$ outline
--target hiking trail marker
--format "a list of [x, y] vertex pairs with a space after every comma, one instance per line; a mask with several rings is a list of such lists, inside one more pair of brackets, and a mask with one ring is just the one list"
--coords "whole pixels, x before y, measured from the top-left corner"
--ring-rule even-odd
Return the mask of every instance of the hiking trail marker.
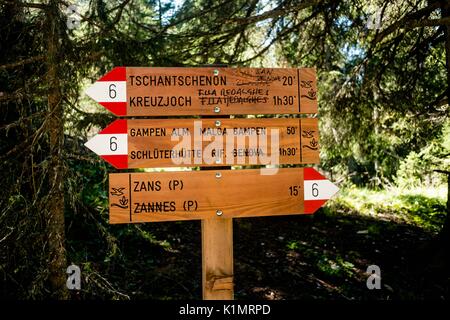
[[206, 166], [276, 164], [304, 164], [319, 163], [319, 149], [318, 118], [263, 118], [244, 119], [166, 119], [116, 120], [111, 124], [88, 141], [85, 145], [117, 169], [137, 168], [195, 166]]
[[86, 90], [86, 94], [117, 116], [157, 116], [180, 115], [209, 115], [258, 114], [310, 114], [317, 113], [317, 86], [315, 68], [215, 68], [211, 67], [201, 68], [116, 67], [93, 84]]
[[[246, 217], [305, 214], [313, 214], [338, 191], [337, 187], [313, 168], [276, 168], [277, 164], [308, 164], [319, 163], [319, 151], [318, 118], [227, 118], [228, 115], [289, 114], [317, 114], [317, 84], [315, 68], [170, 68], [116, 67], [88, 88], [86, 94], [117, 116], [206, 116], [199, 119], [118, 119], [86, 142], [86, 146], [118, 169], [162, 167], [209, 167], [202, 171], [118, 173], [109, 174], [109, 207], [111, 224], [188, 220], [201, 220], [202, 244], [202, 277], [203, 299], [212, 300], [233, 299], [233, 218]], [[232, 165], [267, 165], [269, 168], [230, 170]]]
[[275, 174], [262, 176], [259, 169], [235, 170], [220, 170], [169, 172], [135, 173], [113, 173], [109, 175], [109, 195], [110, 223], [131, 223], [207, 219], [224, 219], [229, 218], [286, 215], [299, 214], [312, 214], [337, 192], [338, 188], [313, 168], [282, 168]]

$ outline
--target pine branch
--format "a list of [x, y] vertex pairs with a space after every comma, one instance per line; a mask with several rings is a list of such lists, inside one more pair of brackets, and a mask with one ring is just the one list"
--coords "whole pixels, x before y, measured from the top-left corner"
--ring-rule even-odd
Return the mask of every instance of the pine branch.
[[1, 65], [0, 66], [0, 70], [4, 70], [13, 68], [27, 64], [43, 60], [45, 56], [41, 55], [39, 56], [33, 57], [25, 59], [12, 63]]
[[428, 19], [422, 20], [424, 19], [418, 20], [410, 21], [406, 23], [406, 25], [402, 28], [408, 29], [420, 27], [430, 27], [446, 25], [450, 25], [450, 17], [445, 17], [447, 18], [435, 19]]
[[440, 7], [440, 2], [435, 2], [422, 9], [413, 12], [400, 19], [390, 25], [389, 27], [377, 34], [374, 40], [374, 44], [381, 42], [385, 38], [396, 31], [403, 28], [409, 24], [411, 24], [415, 21], [419, 21], [425, 16], [427, 16]]
[[11, 5], [22, 7], [39, 9], [46, 10], [50, 7], [49, 6], [44, 4], [34, 3], [26, 3], [20, 2], [16, 0], [6, 0], [5, 3]]
[[287, 13], [299, 11], [307, 8], [313, 6], [317, 6], [323, 2], [320, 0], [314, 0], [310, 1], [306, 1], [302, 3], [294, 5], [289, 6], [285, 6], [282, 4], [276, 8], [255, 16], [249, 18], [243, 17], [245, 18], [235, 18], [230, 20], [230, 22], [234, 22], [243, 23], [247, 25], [252, 24], [269, 19], [273, 18], [277, 18], [286, 15]]

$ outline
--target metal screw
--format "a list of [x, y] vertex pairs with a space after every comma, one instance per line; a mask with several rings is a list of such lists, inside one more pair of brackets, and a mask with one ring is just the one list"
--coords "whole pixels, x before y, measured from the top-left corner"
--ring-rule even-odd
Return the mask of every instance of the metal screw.
[[214, 73], [214, 76], [218, 76], [219, 74], [219, 70], [215, 69], [213, 73]]
[[218, 216], [220, 216], [224, 213], [220, 210], [216, 210], [216, 215]]
[[221, 172], [216, 172], [215, 177], [217, 178], [221, 178], [222, 175]]
[[216, 106], [214, 109], [215, 114], [216, 113], [219, 113], [220, 111], [221, 110], [219, 106]]
[[215, 123], [216, 127], [217, 127], [221, 126], [221, 121], [220, 120], [216, 120]]

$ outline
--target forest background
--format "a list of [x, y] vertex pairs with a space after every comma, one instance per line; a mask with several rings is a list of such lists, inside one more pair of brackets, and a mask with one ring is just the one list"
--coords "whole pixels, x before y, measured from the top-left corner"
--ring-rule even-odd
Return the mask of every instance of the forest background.
[[[253, 0], [221, 1], [195, 0], [48, 0], [44, 1], [0, 0], [0, 297], [27, 299], [172, 299], [201, 297], [201, 256], [200, 225], [199, 221], [112, 226], [108, 224], [107, 174], [116, 170], [83, 146], [89, 137], [112, 122], [115, 117], [84, 95], [83, 89], [116, 66], [153, 66], [164, 67], [224, 64], [233, 67], [315, 67], [318, 73], [321, 162], [318, 169], [342, 188], [340, 194], [314, 216], [267, 217], [235, 220], [235, 293], [237, 299], [294, 299], [309, 298], [332, 299], [449, 299], [449, 256], [450, 238], [447, 201], [447, 175], [438, 171], [450, 171], [450, 2], [442, 0], [345, 0], [341, 1], [323, 0]], [[69, 292], [66, 287], [66, 267], [72, 263], [81, 267], [83, 288], [78, 292]], [[368, 290], [366, 268], [374, 264], [381, 267], [383, 283], [382, 290]]]

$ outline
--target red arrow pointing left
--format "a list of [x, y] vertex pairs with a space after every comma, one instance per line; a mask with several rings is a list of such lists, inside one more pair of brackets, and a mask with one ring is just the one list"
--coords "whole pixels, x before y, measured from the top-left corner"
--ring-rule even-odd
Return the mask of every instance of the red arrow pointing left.
[[118, 169], [124, 169], [128, 168], [128, 145], [127, 124], [127, 120], [121, 119], [115, 121], [110, 125], [86, 142], [85, 146], [100, 156], [109, 163]]
[[126, 74], [126, 67], [116, 67], [93, 84], [86, 90], [86, 94], [116, 115], [121, 116], [125, 116], [127, 113]]

